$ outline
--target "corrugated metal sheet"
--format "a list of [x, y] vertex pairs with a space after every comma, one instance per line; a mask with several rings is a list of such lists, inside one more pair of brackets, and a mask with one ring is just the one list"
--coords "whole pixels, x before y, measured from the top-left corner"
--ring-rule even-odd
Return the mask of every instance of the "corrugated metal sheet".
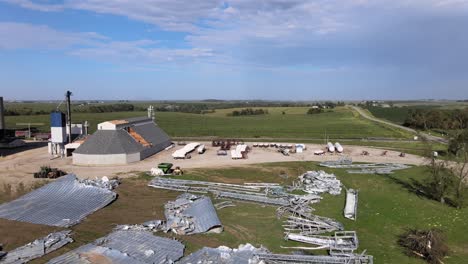
[[0, 205], [0, 218], [19, 221], [52, 226], [68, 227], [76, 224], [88, 215], [104, 207], [116, 199], [117, 194], [107, 189], [87, 185], [79, 182], [74, 174], [70, 174], [60, 178], [57, 180], [27, 194], [13, 201]]
[[45, 237], [38, 239], [32, 242], [8, 252], [6, 256], [0, 260], [0, 264], [20, 264], [25, 263], [49, 253], [58, 249], [69, 243], [73, 242], [70, 236], [71, 230], [67, 230], [63, 231], [57, 232], [50, 234]]
[[222, 226], [221, 222], [218, 217], [215, 209], [212, 203], [210, 198], [203, 196], [203, 197], [193, 202], [183, 213], [184, 214], [193, 217], [195, 226], [195, 233], [201, 233], [206, 232], [214, 227], [218, 227]]
[[208, 232], [216, 227], [217, 231], [221, 231], [222, 225], [218, 217], [215, 209], [209, 197], [195, 195], [186, 193], [181, 195], [174, 201], [168, 202], [165, 206], [165, 215], [167, 219], [167, 227], [172, 228], [172, 230], [179, 234], [191, 234]]
[[48, 264], [75, 263], [84, 263], [87, 258], [93, 257], [98, 261], [92, 263], [155, 263], [159, 264], [172, 263], [180, 259], [183, 255], [184, 249], [184, 245], [176, 240], [154, 236], [151, 232], [145, 231], [115, 231], [107, 236], [99, 239], [94, 242], [81, 247], [49, 261]]

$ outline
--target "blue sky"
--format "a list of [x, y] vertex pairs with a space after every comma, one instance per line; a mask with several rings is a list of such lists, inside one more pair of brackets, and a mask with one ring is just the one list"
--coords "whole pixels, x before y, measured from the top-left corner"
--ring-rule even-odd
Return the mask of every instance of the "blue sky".
[[234, 0], [230, 1], [208, 0], [84, 0], [80, 1], [64, 0], [0, 0], [0, 94], [7, 99], [60, 99], [66, 90], [72, 90], [76, 99], [127, 99], [132, 100], [207, 99], [340, 100], [382, 99], [468, 99], [468, 0]]

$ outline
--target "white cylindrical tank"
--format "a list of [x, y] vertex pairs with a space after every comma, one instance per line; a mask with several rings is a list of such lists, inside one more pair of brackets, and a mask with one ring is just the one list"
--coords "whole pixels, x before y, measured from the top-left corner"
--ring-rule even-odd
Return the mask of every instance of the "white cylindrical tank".
[[328, 151], [330, 152], [334, 152], [335, 150], [335, 149], [334, 145], [330, 142], [328, 142], [327, 147]]
[[335, 148], [337, 152], [342, 153], [343, 152], [343, 148], [339, 142], [336, 142], [335, 144]]

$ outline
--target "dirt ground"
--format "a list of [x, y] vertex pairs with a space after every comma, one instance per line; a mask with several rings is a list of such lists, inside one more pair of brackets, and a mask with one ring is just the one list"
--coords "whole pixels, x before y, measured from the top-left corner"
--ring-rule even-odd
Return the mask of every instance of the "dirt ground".
[[[325, 147], [318, 145], [308, 144], [307, 149], [302, 153], [290, 154], [290, 156], [285, 156], [277, 152], [277, 148], [252, 148], [247, 159], [239, 160], [234, 160], [229, 156], [217, 156], [216, 153], [217, 148], [210, 147], [210, 144], [205, 142], [208, 151], [201, 155], [193, 153], [191, 159], [181, 160], [174, 160], [171, 155], [175, 150], [183, 147], [177, 146], [169, 150], [164, 151], [142, 161], [125, 165], [101, 166], [84, 166], [72, 165], [72, 157], [51, 159], [51, 156], [47, 152], [47, 147], [26, 150], [15, 154], [0, 158], [0, 182], [14, 185], [20, 182], [27, 184], [37, 180], [33, 178], [32, 174], [39, 170], [40, 166], [47, 165], [61, 169], [69, 173], [73, 173], [82, 178], [89, 178], [117, 175], [122, 178], [133, 176], [135, 172], [148, 171], [159, 163], [164, 162], [170, 162], [183, 169], [200, 168], [211, 168], [233, 166], [242, 166], [252, 164], [274, 162], [301, 161], [318, 161], [335, 160], [342, 156], [346, 156], [351, 157], [354, 162], [376, 162], [399, 163], [414, 165], [420, 165], [424, 163], [424, 158], [419, 156], [408, 154], [404, 158], [397, 156], [401, 153], [394, 151], [388, 151], [386, 156], [381, 156], [383, 150], [362, 146], [344, 146], [345, 150], [343, 154], [332, 154], [328, 153], [321, 156], [314, 155], [314, 150], [322, 149]], [[361, 155], [363, 150], [369, 151], [370, 155], [366, 156]]]

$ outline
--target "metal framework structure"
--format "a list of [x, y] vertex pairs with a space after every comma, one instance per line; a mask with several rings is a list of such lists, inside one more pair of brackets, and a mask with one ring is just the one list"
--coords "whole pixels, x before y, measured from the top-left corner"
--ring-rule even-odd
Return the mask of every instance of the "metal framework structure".
[[266, 254], [256, 254], [257, 259], [265, 261], [268, 264], [298, 263], [307, 264], [373, 264], [373, 256], [363, 255], [341, 256], [325, 256], [303, 255], [296, 255], [274, 254]]

